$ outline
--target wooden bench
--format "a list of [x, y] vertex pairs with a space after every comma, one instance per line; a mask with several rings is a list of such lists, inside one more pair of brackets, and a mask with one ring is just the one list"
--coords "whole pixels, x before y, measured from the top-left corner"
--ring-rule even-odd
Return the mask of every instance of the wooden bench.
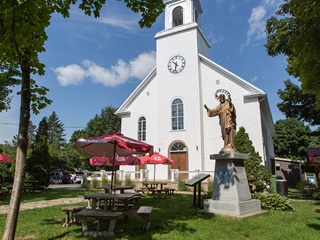
[[8, 190], [0, 190], [0, 199], [5, 200], [7, 195], [9, 192]]
[[143, 218], [144, 219], [143, 230], [146, 232], [150, 231], [149, 230], [150, 224], [149, 217], [151, 214], [153, 207], [149, 206], [142, 206], [137, 210], [137, 214]]
[[164, 192], [168, 194], [166, 195], [170, 195], [174, 193], [175, 189], [174, 188], [166, 187], [168, 188], [164, 188]]
[[142, 188], [136, 188], [133, 190], [139, 194], [142, 193], [142, 194], [146, 193], [144, 192], [148, 190], [144, 187], [140, 187]]
[[[35, 192], [35, 190], [40, 190], [42, 191], [46, 189], [46, 186], [42, 186], [38, 185], [32, 186], [24, 185], [23, 187], [23, 191], [26, 192]], [[11, 185], [7, 187], [10, 193], [12, 192], [13, 186]]]
[[62, 210], [66, 212], [66, 219], [64, 225], [63, 223], [63, 227], [68, 227], [68, 226], [77, 222], [77, 216], [76, 214], [81, 211], [87, 208], [85, 207], [87, 206], [66, 206], [68, 207], [63, 207]]
[[[108, 211], [108, 212], [101, 210], [85, 210], [77, 213], [77, 217], [82, 218], [82, 231], [81, 235], [87, 237], [95, 237], [99, 236], [104, 237], [115, 237], [114, 230], [116, 222], [116, 221], [119, 217], [123, 216], [123, 212], [112, 212]], [[88, 228], [88, 224], [87, 219], [89, 218], [94, 218], [98, 220], [97, 223], [97, 230], [95, 231], [89, 231]], [[108, 231], [100, 231], [100, 224], [102, 219], [109, 219], [110, 221], [108, 229]]]

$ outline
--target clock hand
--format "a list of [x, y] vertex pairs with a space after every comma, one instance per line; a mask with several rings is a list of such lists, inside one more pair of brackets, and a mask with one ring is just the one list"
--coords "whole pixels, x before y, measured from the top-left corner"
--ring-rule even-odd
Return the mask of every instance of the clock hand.
[[175, 71], [178, 66], [178, 63], [177, 62], [173, 62], [173, 63], [175, 66]]

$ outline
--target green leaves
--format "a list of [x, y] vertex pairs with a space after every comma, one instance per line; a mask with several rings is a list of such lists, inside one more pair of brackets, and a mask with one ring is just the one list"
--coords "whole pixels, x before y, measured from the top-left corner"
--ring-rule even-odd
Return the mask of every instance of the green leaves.
[[293, 211], [294, 209], [289, 200], [285, 197], [281, 196], [277, 194], [260, 194], [254, 193], [256, 194], [252, 194], [252, 198], [257, 199], [258, 199], [261, 201], [261, 205], [262, 209], [268, 210], [287, 211]]
[[237, 133], [236, 138], [236, 146], [237, 150], [241, 153], [249, 154], [249, 158], [244, 161], [245, 167], [250, 188], [251, 192], [259, 192], [264, 190], [270, 180], [271, 174], [267, 170], [265, 166], [261, 165], [262, 160], [258, 152], [256, 152], [251, 140], [250, 141], [249, 136], [245, 131], [244, 127], [240, 127]]
[[275, 56], [279, 54], [283, 54], [288, 57], [287, 73], [297, 78], [300, 78], [302, 84], [301, 86], [304, 93], [315, 94], [317, 107], [320, 108], [320, 46], [319, 42], [320, 36], [320, 6], [319, 1], [313, 0], [285, 0], [284, 4], [280, 5], [280, 9], [276, 13], [277, 17], [272, 17], [268, 19], [266, 25], [267, 43], [265, 46], [270, 56]]

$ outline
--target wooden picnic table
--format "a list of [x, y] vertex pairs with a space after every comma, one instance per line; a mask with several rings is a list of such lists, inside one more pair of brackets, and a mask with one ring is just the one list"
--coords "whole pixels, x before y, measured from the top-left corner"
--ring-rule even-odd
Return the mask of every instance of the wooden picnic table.
[[[154, 181], [145, 181], [141, 183], [149, 190], [150, 188], [150, 190], [153, 189], [163, 190], [163, 186], [168, 184], [166, 182]], [[160, 185], [160, 188], [157, 187]]]
[[[35, 192], [35, 190], [43, 190], [47, 187], [45, 186], [40, 186], [39, 181], [35, 180], [25, 180], [23, 184], [23, 191], [26, 192]], [[12, 185], [7, 187], [10, 192], [11, 192], [13, 187]]]
[[[137, 196], [135, 193], [122, 193], [118, 194], [106, 193], [94, 193], [83, 196], [84, 198], [91, 201], [91, 209], [78, 212], [77, 215], [78, 217], [82, 218], [82, 236], [96, 237], [97, 236], [110, 237], [114, 237], [114, 230], [117, 219], [123, 216], [128, 221], [129, 209], [129, 202]], [[144, 223], [143, 227], [144, 231], [148, 231], [150, 223], [149, 217], [153, 207], [141, 206], [138, 210], [134, 210], [135, 214], [140, 216], [144, 219]], [[117, 211], [117, 209], [113, 208], [114, 204], [111, 208], [107, 204], [108, 201], [113, 201], [118, 200], [123, 201], [124, 208], [122, 212]], [[88, 230], [88, 225], [87, 218], [93, 218], [98, 219], [97, 224], [97, 231]], [[110, 219], [108, 231], [100, 231], [100, 223], [102, 219]], [[98, 209], [98, 205], [101, 200], [105, 201], [104, 209]]]
[[89, 194], [84, 196], [84, 198], [90, 200], [91, 202], [91, 209], [94, 210], [99, 208], [99, 202], [103, 201], [105, 202], [104, 207], [104, 211], [106, 211], [113, 210], [114, 206], [114, 200], [118, 200], [123, 202], [123, 214], [125, 219], [128, 219], [129, 206], [129, 202], [134, 198], [136, 197], [136, 193], [122, 193], [118, 194], [104, 193], [92, 193], [94, 194]]
[[141, 183], [143, 184], [141, 185], [144, 185], [146, 187], [147, 191], [152, 193], [153, 197], [157, 193], [161, 194], [164, 190], [163, 186], [168, 184], [166, 182], [154, 181], [145, 181]]
[[35, 180], [25, 180], [23, 186], [23, 190], [26, 192], [35, 192], [35, 190], [44, 190], [45, 188], [45, 186], [40, 186], [39, 181]]
[[[134, 189], [134, 186], [117, 185], [116, 185], [114, 185], [113, 187], [112, 185], [112, 190], [116, 190], [114, 191], [119, 190], [120, 192], [121, 193], [125, 193], [125, 190], [129, 190]], [[111, 191], [111, 185], [107, 185], [103, 186], [99, 186], [98, 188], [100, 189], [104, 189], [105, 191], [105, 193], [110, 193]]]

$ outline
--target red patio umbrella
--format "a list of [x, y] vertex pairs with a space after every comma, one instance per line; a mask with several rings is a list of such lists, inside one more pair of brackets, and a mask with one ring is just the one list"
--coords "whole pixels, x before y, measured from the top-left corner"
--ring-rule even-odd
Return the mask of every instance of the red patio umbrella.
[[[120, 133], [112, 133], [107, 135], [87, 138], [81, 138], [76, 141], [75, 146], [78, 152], [84, 153], [93, 156], [115, 157], [117, 153], [120, 156], [128, 156], [135, 153], [139, 154], [148, 153], [153, 154], [153, 146], [143, 142], [127, 137]], [[114, 176], [114, 169], [115, 163], [113, 160], [113, 166], [111, 182], [111, 190], [113, 186]]]
[[6, 154], [0, 153], [0, 163], [3, 163], [12, 162], [12, 158], [8, 156], [4, 155]]
[[163, 164], [170, 165], [174, 163], [174, 160], [171, 159], [160, 154], [156, 152], [154, 154], [150, 155], [146, 155], [140, 158], [141, 162], [141, 164], [154, 164], [154, 182], [155, 180], [155, 174], [156, 164]]
[[111, 157], [95, 156], [91, 158], [90, 159], [90, 165], [93, 166], [112, 166], [113, 164], [116, 165], [139, 165], [141, 164], [141, 160], [138, 158], [132, 155], [126, 156], [118, 156], [118, 154], [116, 154], [115, 162], [113, 156]]

